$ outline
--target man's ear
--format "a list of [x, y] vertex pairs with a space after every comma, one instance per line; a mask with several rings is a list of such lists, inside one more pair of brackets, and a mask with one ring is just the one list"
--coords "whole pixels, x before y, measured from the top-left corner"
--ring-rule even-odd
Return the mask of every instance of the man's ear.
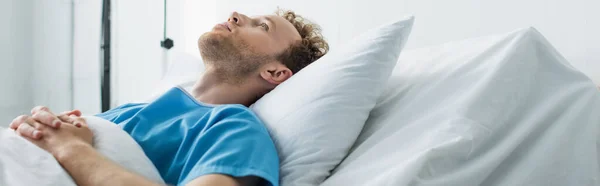
[[284, 65], [280, 63], [274, 63], [266, 65], [265, 66], [260, 73], [261, 77], [265, 80], [271, 84], [276, 85], [278, 85], [288, 79], [293, 75], [292, 71]]

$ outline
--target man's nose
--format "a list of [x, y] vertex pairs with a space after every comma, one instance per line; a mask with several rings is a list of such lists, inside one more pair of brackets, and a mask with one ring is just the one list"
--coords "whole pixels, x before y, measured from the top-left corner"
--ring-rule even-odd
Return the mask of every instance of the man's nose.
[[238, 13], [234, 11], [234, 13], [233, 11], [228, 20], [228, 22], [234, 21], [232, 22], [234, 22], [238, 25], [241, 25], [241, 15]]

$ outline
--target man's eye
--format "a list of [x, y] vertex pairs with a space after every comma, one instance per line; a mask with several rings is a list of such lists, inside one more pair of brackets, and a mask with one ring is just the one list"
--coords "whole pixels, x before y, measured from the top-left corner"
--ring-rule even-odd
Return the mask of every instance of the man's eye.
[[267, 31], [269, 30], [269, 26], [265, 23], [262, 23], [261, 26], [262, 28], [263, 26], [263, 30], [264, 28], [266, 32]]

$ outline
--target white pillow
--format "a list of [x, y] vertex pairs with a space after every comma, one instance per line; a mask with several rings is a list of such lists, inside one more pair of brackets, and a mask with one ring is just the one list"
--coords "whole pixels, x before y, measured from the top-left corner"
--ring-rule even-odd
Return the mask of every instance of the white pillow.
[[471, 39], [403, 52], [385, 90], [366, 123], [364, 128], [348, 156], [321, 186], [338, 186], [369, 185], [386, 186], [409, 185], [457, 185], [464, 186], [487, 185], [598, 185], [598, 125], [600, 121], [600, 93], [590, 79], [574, 68], [534, 28], [529, 28], [506, 34]]
[[102, 118], [93, 116], [85, 116], [86, 122], [94, 135], [94, 148], [106, 157], [128, 170], [142, 176], [155, 183], [163, 184], [164, 182], [158, 171], [154, 165], [146, 155], [143, 150], [135, 140], [126, 132], [116, 124]]
[[280, 179], [282, 186], [292, 186], [303, 185], [314, 186], [320, 183], [328, 176], [330, 171], [345, 157], [349, 149], [357, 137], [363, 126], [394, 66], [412, 28], [413, 16], [370, 30], [340, 48], [332, 49], [328, 54], [305, 68], [259, 100], [251, 107], [267, 126], [275, 142], [280, 158]]
[[[67, 186], [72, 185], [76, 185], [70, 176], [58, 163], [51, 154], [34, 145], [34, 144], [15, 134], [13, 130], [0, 127], [0, 174], [0, 185], [37, 185], [42, 186], [63, 185]], [[142, 149], [128, 134], [115, 124], [103, 119], [92, 116], [86, 116], [86, 121], [94, 135], [94, 148], [106, 157], [126, 169], [156, 183], [165, 184], [158, 171], [147, 157]]]

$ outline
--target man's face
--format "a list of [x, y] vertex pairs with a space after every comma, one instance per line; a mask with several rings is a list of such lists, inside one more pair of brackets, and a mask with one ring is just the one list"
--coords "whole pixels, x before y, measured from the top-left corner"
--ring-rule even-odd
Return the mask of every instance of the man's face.
[[264, 63], [274, 61], [276, 56], [283, 52], [293, 43], [301, 39], [299, 34], [292, 24], [280, 16], [274, 15], [270, 15], [251, 17], [235, 12], [234, 11], [226, 22], [218, 24], [210, 31], [201, 36], [198, 43], [201, 54], [206, 64], [231, 76], [237, 76], [231, 78], [241, 78], [246, 77], [257, 70]]

